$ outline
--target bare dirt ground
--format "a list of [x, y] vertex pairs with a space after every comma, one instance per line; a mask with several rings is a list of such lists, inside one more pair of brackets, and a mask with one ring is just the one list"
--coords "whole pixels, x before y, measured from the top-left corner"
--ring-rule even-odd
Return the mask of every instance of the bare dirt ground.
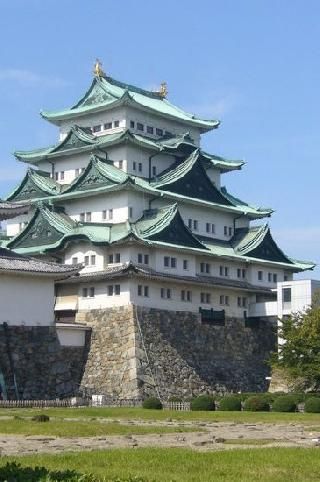
[[[300, 424], [274, 424], [258, 423], [254, 424], [244, 423], [217, 422], [213, 423], [203, 422], [177, 422], [173, 421], [155, 422], [146, 422], [134, 420], [116, 420], [121, 423], [136, 425], [157, 425], [176, 426], [177, 430], [186, 427], [193, 427], [196, 432], [185, 432], [164, 434], [130, 435], [119, 435], [92, 437], [66, 438], [47, 436], [0, 435], [0, 455], [23, 455], [39, 453], [59, 453], [69, 451], [93, 450], [119, 448], [156, 447], [179, 447], [202, 451], [210, 451], [225, 450], [237, 448], [270, 447], [313, 447], [319, 445], [311, 439], [319, 437], [320, 433], [312, 432]], [[197, 433], [196, 429], [203, 430]]]

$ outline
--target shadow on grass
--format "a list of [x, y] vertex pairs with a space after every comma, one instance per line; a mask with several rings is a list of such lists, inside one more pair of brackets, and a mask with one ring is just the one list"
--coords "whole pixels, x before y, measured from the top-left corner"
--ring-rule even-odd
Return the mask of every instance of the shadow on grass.
[[51, 471], [43, 467], [23, 467], [19, 464], [12, 462], [13, 463], [8, 463], [4, 466], [0, 468], [0, 482], [76, 482], [94, 482], [98, 480], [89, 475], [85, 476], [72, 470], [58, 471]]

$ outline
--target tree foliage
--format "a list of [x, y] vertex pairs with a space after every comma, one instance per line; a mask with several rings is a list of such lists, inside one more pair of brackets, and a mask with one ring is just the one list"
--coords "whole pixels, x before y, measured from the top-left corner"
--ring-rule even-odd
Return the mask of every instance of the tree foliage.
[[304, 312], [294, 314], [287, 318], [281, 320], [279, 330], [279, 342], [278, 353], [274, 355], [272, 362], [272, 366], [284, 369], [293, 380], [299, 380], [303, 389], [311, 389], [316, 391], [320, 389], [320, 304], [314, 302], [311, 307]]

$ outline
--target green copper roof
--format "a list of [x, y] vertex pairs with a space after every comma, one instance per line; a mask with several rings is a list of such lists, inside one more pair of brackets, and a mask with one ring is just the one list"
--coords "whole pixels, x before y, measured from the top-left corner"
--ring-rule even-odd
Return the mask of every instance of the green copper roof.
[[62, 192], [62, 188], [61, 185], [54, 181], [50, 176], [48, 172], [46, 172], [29, 168], [26, 173], [22, 181], [15, 189], [7, 198], [8, 201], [17, 201], [34, 199], [41, 198], [49, 196], [54, 196]]
[[221, 257], [233, 260], [262, 263], [262, 264], [279, 266], [294, 272], [313, 268], [315, 264], [308, 262], [296, 261], [286, 256], [278, 247], [272, 238], [268, 227], [264, 226], [250, 229], [238, 229], [231, 241], [226, 241], [194, 235], [184, 224], [176, 204], [164, 208], [145, 211], [141, 219], [133, 223], [125, 222], [117, 224], [76, 222], [62, 212], [53, 211], [45, 206], [40, 206], [29, 223], [22, 232], [8, 242], [7, 247], [23, 254], [32, 254], [50, 252], [55, 252], [62, 249], [69, 243], [85, 240], [94, 244], [109, 245], [115, 243], [124, 243], [129, 239], [150, 245], [168, 247], [179, 250], [186, 250], [207, 256]]
[[64, 120], [78, 118], [79, 116], [114, 108], [120, 105], [132, 105], [160, 116], [173, 119], [199, 128], [203, 133], [219, 126], [219, 121], [215, 120], [201, 120], [194, 115], [186, 112], [175, 106], [167, 100], [157, 93], [144, 90], [131, 85], [125, 84], [110, 77], [95, 77], [90, 87], [83, 97], [74, 105], [68, 109], [52, 112], [44, 111], [40, 114], [48, 120], [57, 124]]

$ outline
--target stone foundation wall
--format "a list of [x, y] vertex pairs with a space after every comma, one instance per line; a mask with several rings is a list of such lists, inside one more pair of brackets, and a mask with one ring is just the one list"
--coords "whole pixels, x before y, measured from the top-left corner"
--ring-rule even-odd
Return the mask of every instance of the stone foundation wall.
[[58, 340], [55, 327], [25, 326], [10, 326], [6, 328], [1, 323], [0, 328], [0, 370], [4, 377], [10, 399], [15, 398], [14, 379], [21, 399], [51, 399], [71, 396], [77, 393], [82, 377], [89, 345], [90, 331], [87, 335], [88, 339], [85, 347], [62, 347]]
[[201, 393], [216, 391], [261, 391], [269, 388], [265, 377], [271, 374], [266, 362], [276, 345], [275, 326], [268, 320], [249, 328], [245, 326], [244, 319], [227, 319], [225, 326], [213, 326], [202, 324], [197, 314], [186, 312], [176, 312], [131, 306], [78, 313], [77, 321], [89, 324], [92, 328], [91, 346], [82, 381], [82, 388], [95, 392], [121, 398], [133, 398], [159, 393], [163, 399], [173, 395], [187, 397]]

